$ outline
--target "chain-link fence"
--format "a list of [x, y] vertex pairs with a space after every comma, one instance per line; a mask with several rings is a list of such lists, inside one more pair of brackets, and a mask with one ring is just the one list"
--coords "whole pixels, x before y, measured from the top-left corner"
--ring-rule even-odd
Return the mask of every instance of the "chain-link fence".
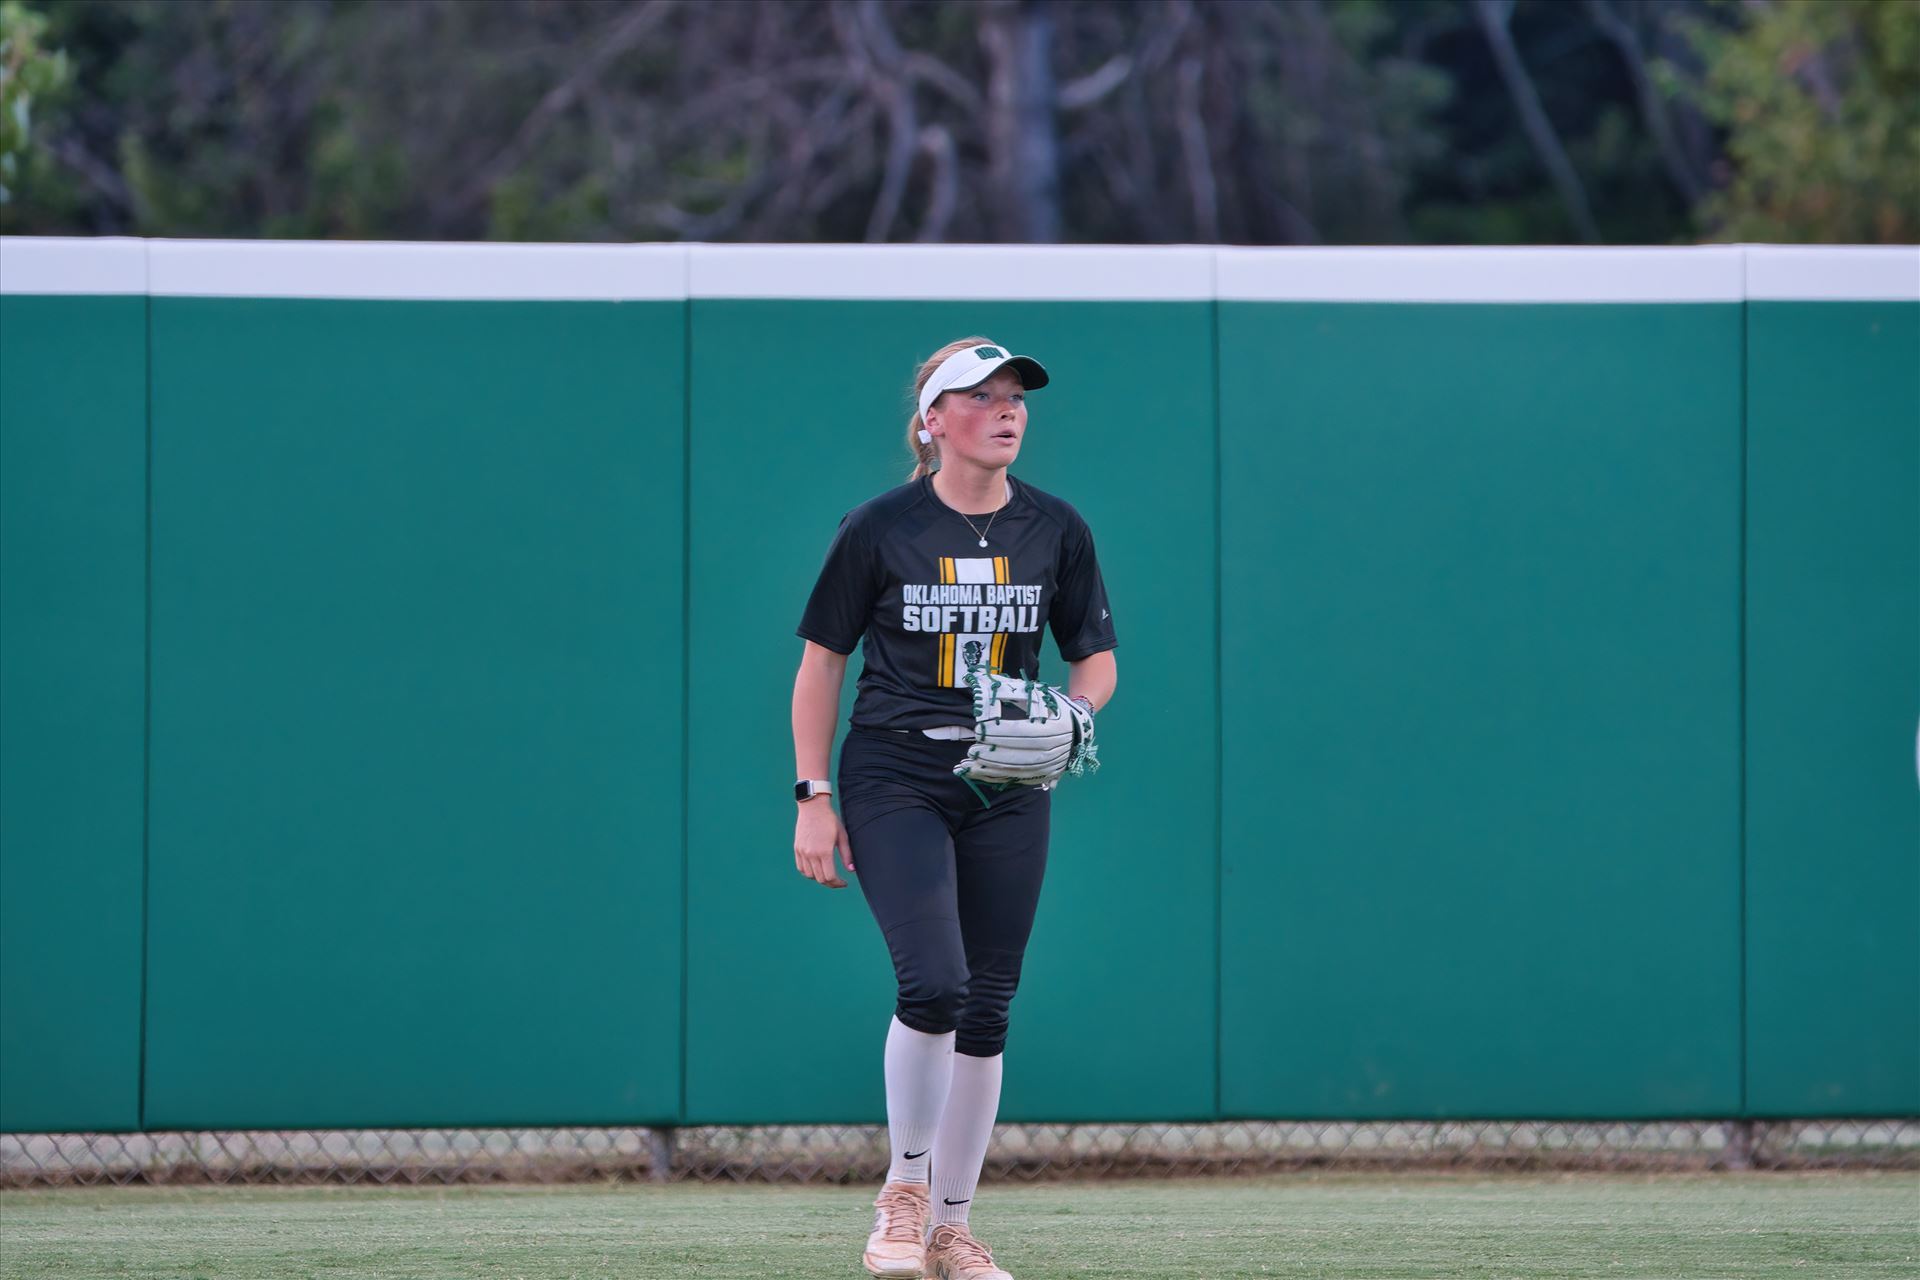
[[[765, 1127], [466, 1129], [33, 1134], [0, 1135], [0, 1186], [157, 1183], [409, 1183], [685, 1180], [872, 1182], [883, 1178], [888, 1158], [886, 1129], [878, 1126], [773, 1126]], [[1384, 1169], [1579, 1169], [1920, 1168], [1920, 1117], [1888, 1120], [1556, 1122], [1480, 1121], [1410, 1122], [1240, 1121], [1199, 1124], [998, 1125], [986, 1164], [987, 1179], [1036, 1180], [1048, 1178], [1264, 1172], [1311, 1168]]]

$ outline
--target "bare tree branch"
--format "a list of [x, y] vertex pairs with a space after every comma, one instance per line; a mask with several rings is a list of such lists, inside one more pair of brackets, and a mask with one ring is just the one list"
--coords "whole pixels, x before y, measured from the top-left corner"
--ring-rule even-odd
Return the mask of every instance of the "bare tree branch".
[[958, 160], [952, 135], [943, 125], [928, 125], [921, 133], [921, 147], [929, 155], [932, 169], [927, 208], [915, 240], [924, 243], [944, 243], [957, 203], [958, 177]]
[[1134, 62], [1130, 55], [1123, 53], [1114, 56], [1092, 72], [1062, 86], [1057, 96], [1057, 107], [1063, 111], [1074, 111], [1096, 104], [1124, 83], [1133, 70]]
[[1196, 240], [1205, 243], [1217, 243], [1220, 238], [1217, 190], [1206, 128], [1201, 116], [1200, 96], [1202, 63], [1198, 56], [1188, 56], [1179, 64], [1177, 122], [1192, 204]]
[[1166, 0], [1160, 20], [1147, 29], [1136, 58], [1139, 74], [1151, 74], [1169, 61], [1194, 20], [1195, 14], [1192, 0]]
[[1164, 214], [1162, 201], [1158, 198], [1162, 185], [1159, 180], [1157, 139], [1145, 83], [1136, 77], [1127, 87], [1127, 124], [1121, 135], [1124, 141], [1127, 172], [1126, 189], [1130, 198], [1126, 206], [1133, 214], [1146, 241], [1158, 242], [1172, 238], [1172, 229]]
[[878, 0], [861, 0], [851, 35], [861, 47], [862, 68], [888, 116], [889, 136], [882, 182], [865, 231], [865, 240], [870, 243], [888, 241], [903, 199], [920, 136], [911, 83], [899, 71], [902, 51], [892, 34]]
[[56, 133], [47, 139], [47, 148], [57, 161], [82, 179], [106, 200], [116, 213], [129, 217], [135, 213], [134, 195], [126, 180], [116, 168], [99, 159], [76, 137]]
[[978, 121], [985, 114], [985, 105], [981, 96], [966, 79], [930, 55], [916, 51], [909, 51], [903, 57], [903, 68], [908, 74], [940, 91], [962, 109], [970, 119]]
[[1696, 203], [1705, 192], [1705, 180], [1691, 168], [1676, 135], [1672, 119], [1648, 69], [1648, 56], [1637, 29], [1606, 0], [1587, 0], [1587, 8], [1596, 25], [1619, 50], [1633, 85], [1642, 117], [1654, 139], [1669, 177], [1678, 192], [1689, 205]]
[[[1703, 189], [1713, 186], [1713, 166], [1719, 153], [1713, 129], [1695, 101], [1683, 93], [1667, 102], [1667, 114], [1686, 169], [1699, 176]], [[1657, 14], [1650, 27], [1652, 51], [1656, 58], [1697, 82], [1701, 72], [1698, 50], [1666, 15], [1689, 4], [1689, 0], [1651, 0]]]
[[1530, 143], [1547, 170], [1579, 235], [1586, 244], [1601, 242], [1580, 178], [1568, 159], [1514, 43], [1509, 26], [1514, 0], [1474, 0], [1474, 9]]
[[825, 132], [817, 153], [833, 157], [847, 157], [847, 162], [829, 165], [805, 191], [799, 206], [810, 214], [816, 214], [868, 177], [868, 167], [849, 155], [848, 142], [870, 132], [875, 123], [876, 109], [870, 100], [855, 104], [836, 129]]
[[684, 132], [713, 118], [724, 118], [790, 88], [810, 83], [829, 83], [841, 81], [847, 72], [844, 60], [836, 58], [818, 58], [790, 62], [776, 70], [756, 75], [730, 76], [707, 92], [688, 99], [674, 111], [671, 125]]
[[1095, 138], [1090, 149], [1092, 157], [1105, 181], [1109, 195], [1118, 209], [1137, 216], [1139, 195], [1125, 161], [1117, 155], [1108, 138], [1103, 136]]
[[629, 12], [560, 83], [554, 86], [531, 111], [509, 143], [464, 186], [434, 205], [435, 221], [444, 221], [484, 199], [494, 187], [521, 164], [556, 120], [569, 108], [584, 88], [655, 29], [672, 11], [675, 0], [647, 0]]
[[[851, 88], [837, 83], [822, 102], [809, 112], [792, 103], [787, 145], [781, 164], [766, 167], [761, 190], [771, 192], [771, 198], [762, 206], [747, 229], [746, 240], [765, 240], [777, 234], [791, 237], [798, 213], [812, 213], [821, 188], [832, 184], [835, 174], [847, 171], [842, 143], [872, 122], [871, 103], [855, 103]], [[827, 182], [807, 186], [817, 157], [823, 154], [843, 163], [830, 167]]]

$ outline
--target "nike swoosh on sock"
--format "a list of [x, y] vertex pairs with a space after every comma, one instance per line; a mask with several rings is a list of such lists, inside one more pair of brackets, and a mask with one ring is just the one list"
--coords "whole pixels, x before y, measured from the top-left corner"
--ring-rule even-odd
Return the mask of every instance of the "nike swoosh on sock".
[[949, 1206], [968, 1203], [970, 1201], [970, 1197], [966, 1199], [955, 1201], [957, 1200], [948, 1199], [943, 1197], [943, 1203]]
[[903, 1159], [914, 1159], [927, 1154], [926, 1149], [918, 1153], [909, 1152], [904, 1155]]

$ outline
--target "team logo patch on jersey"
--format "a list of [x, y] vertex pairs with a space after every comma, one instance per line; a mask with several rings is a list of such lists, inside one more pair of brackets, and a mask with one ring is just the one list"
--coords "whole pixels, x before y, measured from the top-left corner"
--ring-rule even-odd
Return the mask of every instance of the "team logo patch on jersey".
[[[961, 687], [970, 667], [983, 665], [992, 671], [999, 671], [1005, 654], [1006, 632], [943, 633], [940, 637], [937, 682], [944, 687]], [[944, 584], [977, 583], [1004, 584], [1008, 582], [1010, 570], [1007, 556], [971, 558], [943, 557], [939, 559], [940, 582]]]

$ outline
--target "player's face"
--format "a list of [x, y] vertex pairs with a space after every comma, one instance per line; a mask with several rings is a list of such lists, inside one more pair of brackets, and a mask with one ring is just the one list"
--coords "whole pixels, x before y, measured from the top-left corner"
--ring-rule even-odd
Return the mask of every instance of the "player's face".
[[1026, 425], [1027, 414], [1023, 384], [1016, 371], [1004, 367], [987, 380], [974, 388], [944, 392], [929, 410], [929, 429], [937, 429], [944, 459], [962, 458], [984, 469], [1006, 467], [1016, 458]]

